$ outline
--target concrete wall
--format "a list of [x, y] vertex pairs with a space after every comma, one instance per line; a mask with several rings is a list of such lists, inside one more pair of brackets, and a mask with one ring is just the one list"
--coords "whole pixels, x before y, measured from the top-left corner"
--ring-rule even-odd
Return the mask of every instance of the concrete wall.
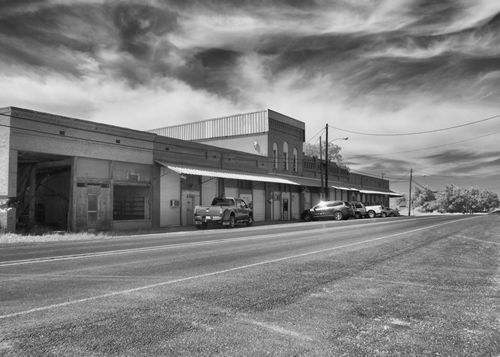
[[160, 170], [160, 195], [159, 199], [160, 203], [160, 216], [159, 223], [160, 227], [177, 226], [181, 225], [181, 201], [181, 190], [180, 175], [173, 171], [162, 166]]
[[12, 130], [11, 149], [22, 151], [35, 152], [60, 155], [84, 157], [99, 159], [105, 159], [129, 162], [153, 164], [153, 134], [85, 121], [43, 113], [35, 112], [22, 109], [12, 108]]
[[10, 197], [16, 197], [17, 155], [16, 150], [11, 150], [11, 129], [10, 110], [1, 110], [0, 113], [0, 232], [4, 231], [11, 232], [15, 231], [15, 222], [16, 210], [8, 205]]
[[199, 140], [197, 142], [222, 148], [241, 151], [251, 154], [267, 157], [268, 151], [269, 151], [268, 144], [268, 137], [267, 133], [256, 134], [243, 136], [222, 138], [209, 139]]

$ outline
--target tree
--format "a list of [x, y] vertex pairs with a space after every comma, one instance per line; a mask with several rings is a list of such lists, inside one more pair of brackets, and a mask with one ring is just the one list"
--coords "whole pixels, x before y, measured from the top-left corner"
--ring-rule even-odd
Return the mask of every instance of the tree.
[[452, 184], [447, 186], [446, 186], [444, 191], [440, 195], [438, 200], [440, 208], [445, 212], [455, 213], [456, 212], [464, 212], [466, 209], [465, 200], [463, 196], [462, 190], [458, 187]]
[[452, 213], [457, 212], [467, 212], [471, 213], [476, 212], [486, 212], [498, 207], [500, 202], [497, 194], [486, 190], [481, 191], [477, 188], [460, 189], [460, 188], [453, 185], [448, 185], [445, 189], [439, 196], [438, 201], [441, 210]]
[[405, 207], [407, 206], [408, 196], [405, 192], [401, 197], [396, 198], [396, 203], [398, 207]]
[[500, 205], [500, 201], [498, 195], [495, 193], [485, 190], [480, 193], [480, 201], [482, 205], [482, 209], [485, 211], [491, 211], [491, 210], [499, 207]]
[[415, 207], [423, 207], [427, 204], [425, 203], [431, 202], [436, 200], [436, 197], [433, 191], [428, 188], [424, 188], [416, 187], [414, 193], [412, 201], [412, 205]]
[[[340, 167], [347, 167], [343, 162], [342, 156], [340, 152], [342, 148], [340, 146], [330, 143], [329, 142], [328, 151], [328, 157], [330, 161], [336, 163]], [[305, 143], [303, 147], [305, 155], [311, 156], [315, 156], [318, 158], [322, 157], [324, 161], [326, 159], [325, 155], [325, 151], [326, 143], [324, 140], [321, 145], [322, 145], [323, 154], [320, 156], [320, 144], [315, 144]]]

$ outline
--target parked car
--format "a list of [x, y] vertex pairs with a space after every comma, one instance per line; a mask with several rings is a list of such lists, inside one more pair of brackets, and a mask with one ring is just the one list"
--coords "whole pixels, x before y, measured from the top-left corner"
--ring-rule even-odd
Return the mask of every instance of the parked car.
[[399, 210], [386, 207], [382, 205], [376, 205], [372, 206], [365, 206], [368, 218], [383, 217], [390, 217], [399, 216]]
[[208, 224], [215, 225], [220, 225], [232, 228], [234, 227], [236, 223], [245, 223], [250, 226], [253, 222], [253, 213], [252, 209], [243, 199], [228, 197], [221, 198], [214, 198], [212, 202], [211, 206], [196, 206], [194, 212], [194, 222], [198, 228], [206, 228]]
[[367, 215], [369, 218], [373, 218], [382, 216], [383, 208], [383, 206], [379, 205], [374, 205], [370, 206], [365, 206], [367, 214]]
[[383, 206], [383, 211], [382, 213], [384, 218], [384, 215], [388, 217], [393, 217], [400, 216], [399, 210], [397, 208], [395, 209], [388, 207]]
[[354, 211], [354, 217], [360, 219], [358, 218], [363, 218], [368, 216], [368, 214], [365, 206], [362, 202], [358, 202], [354, 201], [352, 202], [350, 202], [353, 207]]
[[330, 219], [339, 220], [348, 219], [354, 216], [354, 211], [352, 206], [350, 202], [338, 201], [321, 201], [316, 205], [311, 208], [304, 211], [301, 216], [302, 220], [307, 221], [323, 219]]

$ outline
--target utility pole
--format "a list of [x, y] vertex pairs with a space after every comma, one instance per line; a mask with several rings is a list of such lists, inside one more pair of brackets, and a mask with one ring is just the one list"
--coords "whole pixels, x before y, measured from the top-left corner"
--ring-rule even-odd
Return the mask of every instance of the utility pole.
[[411, 214], [411, 197], [412, 181], [412, 167], [410, 170], [410, 179], [409, 192], [408, 209], [408, 216], [412, 215]]
[[329, 200], [330, 198], [329, 194], [328, 177], [329, 164], [328, 145], [328, 124], [326, 124], [326, 134], [325, 153], [326, 162], [325, 165], [325, 190], [326, 200]]
[[[320, 168], [321, 186], [321, 196], [324, 196], [324, 189], [323, 170], [323, 165], [322, 148], [322, 144], [321, 135], [319, 138], [319, 146], [320, 158], [319, 156], [320, 162]], [[325, 197], [321, 197], [322, 201], [324, 198]]]

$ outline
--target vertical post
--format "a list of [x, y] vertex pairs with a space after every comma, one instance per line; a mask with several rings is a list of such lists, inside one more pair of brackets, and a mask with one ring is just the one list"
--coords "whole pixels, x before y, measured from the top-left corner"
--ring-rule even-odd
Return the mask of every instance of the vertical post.
[[408, 209], [408, 216], [412, 215], [411, 214], [411, 196], [412, 180], [412, 169], [411, 167], [410, 174], [410, 179], [409, 192]]
[[326, 133], [325, 152], [325, 157], [326, 161], [325, 166], [325, 190], [326, 200], [328, 200], [330, 199], [329, 190], [328, 180], [329, 162], [328, 143], [328, 124], [326, 124]]
[[320, 162], [320, 172], [321, 182], [320, 199], [323, 200], [324, 198], [324, 188], [323, 169], [323, 163], [322, 148], [322, 144], [321, 135], [319, 138], [319, 150], [320, 154], [319, 158]]
[[30, 229], [31, 228], [35, 225], [36, 211], [36, 166], [33, 164], [30, 169], [30, 173], [29, 182], [30, 188], [28, 198], [29, 196], [29, 205], [28, 212], [29, 216], [28, 220]]

